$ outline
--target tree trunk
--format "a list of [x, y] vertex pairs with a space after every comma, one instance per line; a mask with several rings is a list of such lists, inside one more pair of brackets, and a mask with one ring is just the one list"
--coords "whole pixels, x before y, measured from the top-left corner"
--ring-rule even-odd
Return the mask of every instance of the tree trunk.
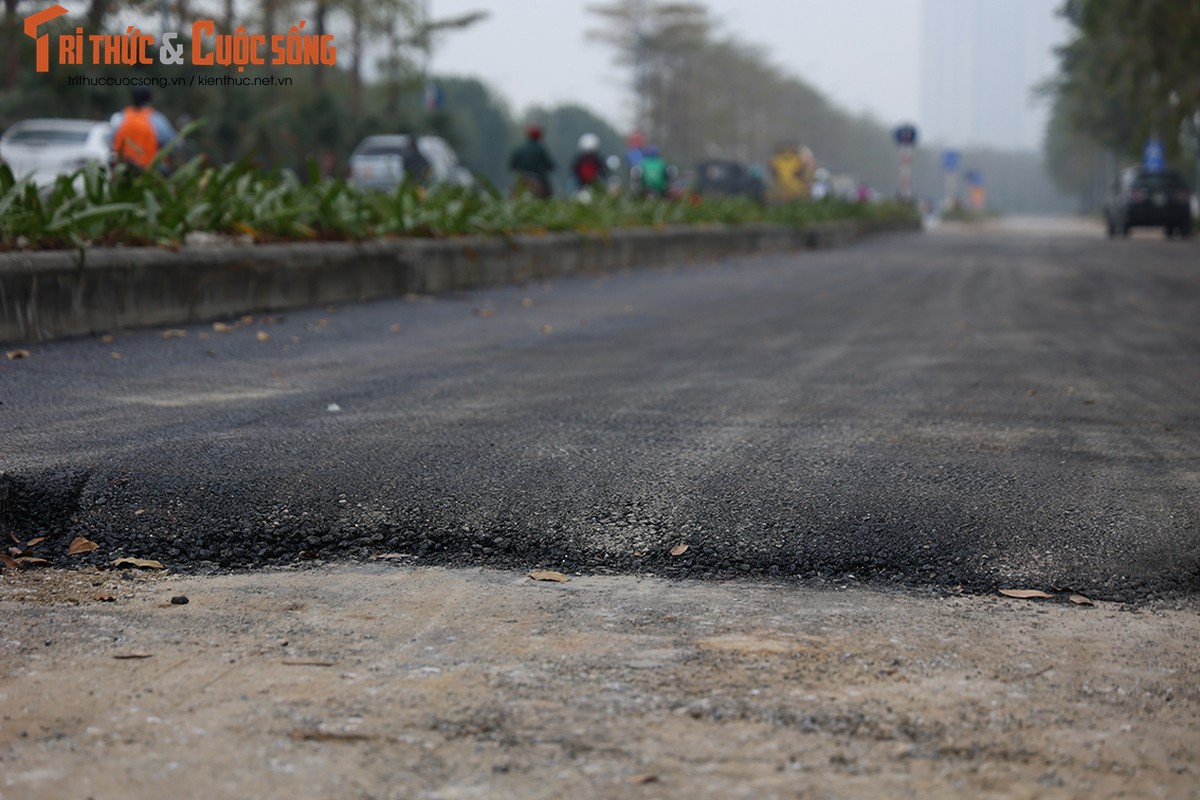
[[352, 4], [352, 27], [351, 46], [353, 58], [351, 70], [351, 115], [356, 123], [361, 120], [362, 100], [362, 61], [364, 53], [364, 24], [365, 10], [360, 0]]
[[[322, 37], [326, 34], [327, 20], [329, 8], [328, 0], [317, 0], [314, 12], [315, 34]], [[319, 89], [325, 87], [325, 69], [318, 68], [313, 70], [314, 86]]]
[[16, 15], [16, 10], [19, 0], [4, 0], [5, 14], [3, 22], [3, 38], [5, 54], [4, 63], [4, 84], [7, 89], [15, 89], [19, 83], [20, 69], [20, 49], [18, 37], [21, 33], [19, 21]]

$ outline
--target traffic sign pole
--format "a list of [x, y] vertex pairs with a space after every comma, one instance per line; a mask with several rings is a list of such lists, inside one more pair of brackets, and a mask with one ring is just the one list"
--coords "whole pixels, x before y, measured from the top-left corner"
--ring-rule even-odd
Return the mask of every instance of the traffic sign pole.
[[912, 173], [913, 151], [917, 141], [917, 131], [914, 125], [907, 124], [896, 127], [893, 133], [894, 139], [898, 147], [900, 159], [899, 191], [901, 199], [908, 203], [912, 200]]
[[957, 207], [957, 173], [960, 153], [956, 150], [944, 150], [942, 158], [942, 164], [945, 175], [945, 198], [944, 202], [947, 208], [952, 209]]

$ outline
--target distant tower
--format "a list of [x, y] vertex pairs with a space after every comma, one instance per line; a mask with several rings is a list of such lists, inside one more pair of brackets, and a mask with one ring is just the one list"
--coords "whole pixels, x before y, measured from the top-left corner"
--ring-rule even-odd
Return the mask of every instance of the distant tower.
[[986, 146], [1009, 149], [1040, 149], [1046, 118], [1046, 107], [1034, 104], [1033, 87], [1055, 73], [1057, 65], [1052, 47], [1063, 37], [1065, 25], [1055, 14], [1061, 0], [924, 0], [922, 11], [920, 63], [921, 126], [926, 140], [954, 146]]

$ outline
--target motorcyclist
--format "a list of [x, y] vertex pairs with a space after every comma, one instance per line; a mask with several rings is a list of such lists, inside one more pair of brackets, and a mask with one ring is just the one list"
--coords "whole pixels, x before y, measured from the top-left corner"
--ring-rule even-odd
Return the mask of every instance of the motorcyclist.
[[609, 170], [599, 151], [600, 141], [598, 136], [592, 133], [585, 133], [578, 141], [579, 152], [571, 165], [571, 173], [581, 192], [585, 190], [603, 192]]
[[550, 198], [552, 191], [549, 176], [556, 166], [542, 142], [542, 129], [536, 125], [531, 125], [527, 130], [525, 141], [512, 152], [509, 162], [509, 168], [517, 174], [517, 189], [531, 192], [536, 198]]
[[651, 146], [644, 149], [643, 157], [639, 165], [639, 184], [644, 195], [662, 198], [668, 195], [670, 180], [670, 173], [666, 162], [661, 155], [659, 149], [655, 146]]

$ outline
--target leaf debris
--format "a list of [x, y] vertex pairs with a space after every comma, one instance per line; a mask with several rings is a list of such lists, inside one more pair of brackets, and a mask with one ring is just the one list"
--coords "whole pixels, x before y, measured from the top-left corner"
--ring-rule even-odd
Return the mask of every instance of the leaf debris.
[[130, 566], [145, 569], [155, 569], [162, 570], [167, 568], [160, 562], [155, 560], [129, 557], [122, 557], [109, 562], [113, 566], [121, 567], [122, 566]]
[[548, 570], [536, 570], [529, 573], [528, 577], [535, 581], [554, 582], [562, 583], [569, 581], [569, 578], [561, 572]]
[[91, 552], [100, 549], [100, 545], [84, 537], [80, 536], [75, 538], [70, 544], [68, 550], [68, 555], [72, 556]]

